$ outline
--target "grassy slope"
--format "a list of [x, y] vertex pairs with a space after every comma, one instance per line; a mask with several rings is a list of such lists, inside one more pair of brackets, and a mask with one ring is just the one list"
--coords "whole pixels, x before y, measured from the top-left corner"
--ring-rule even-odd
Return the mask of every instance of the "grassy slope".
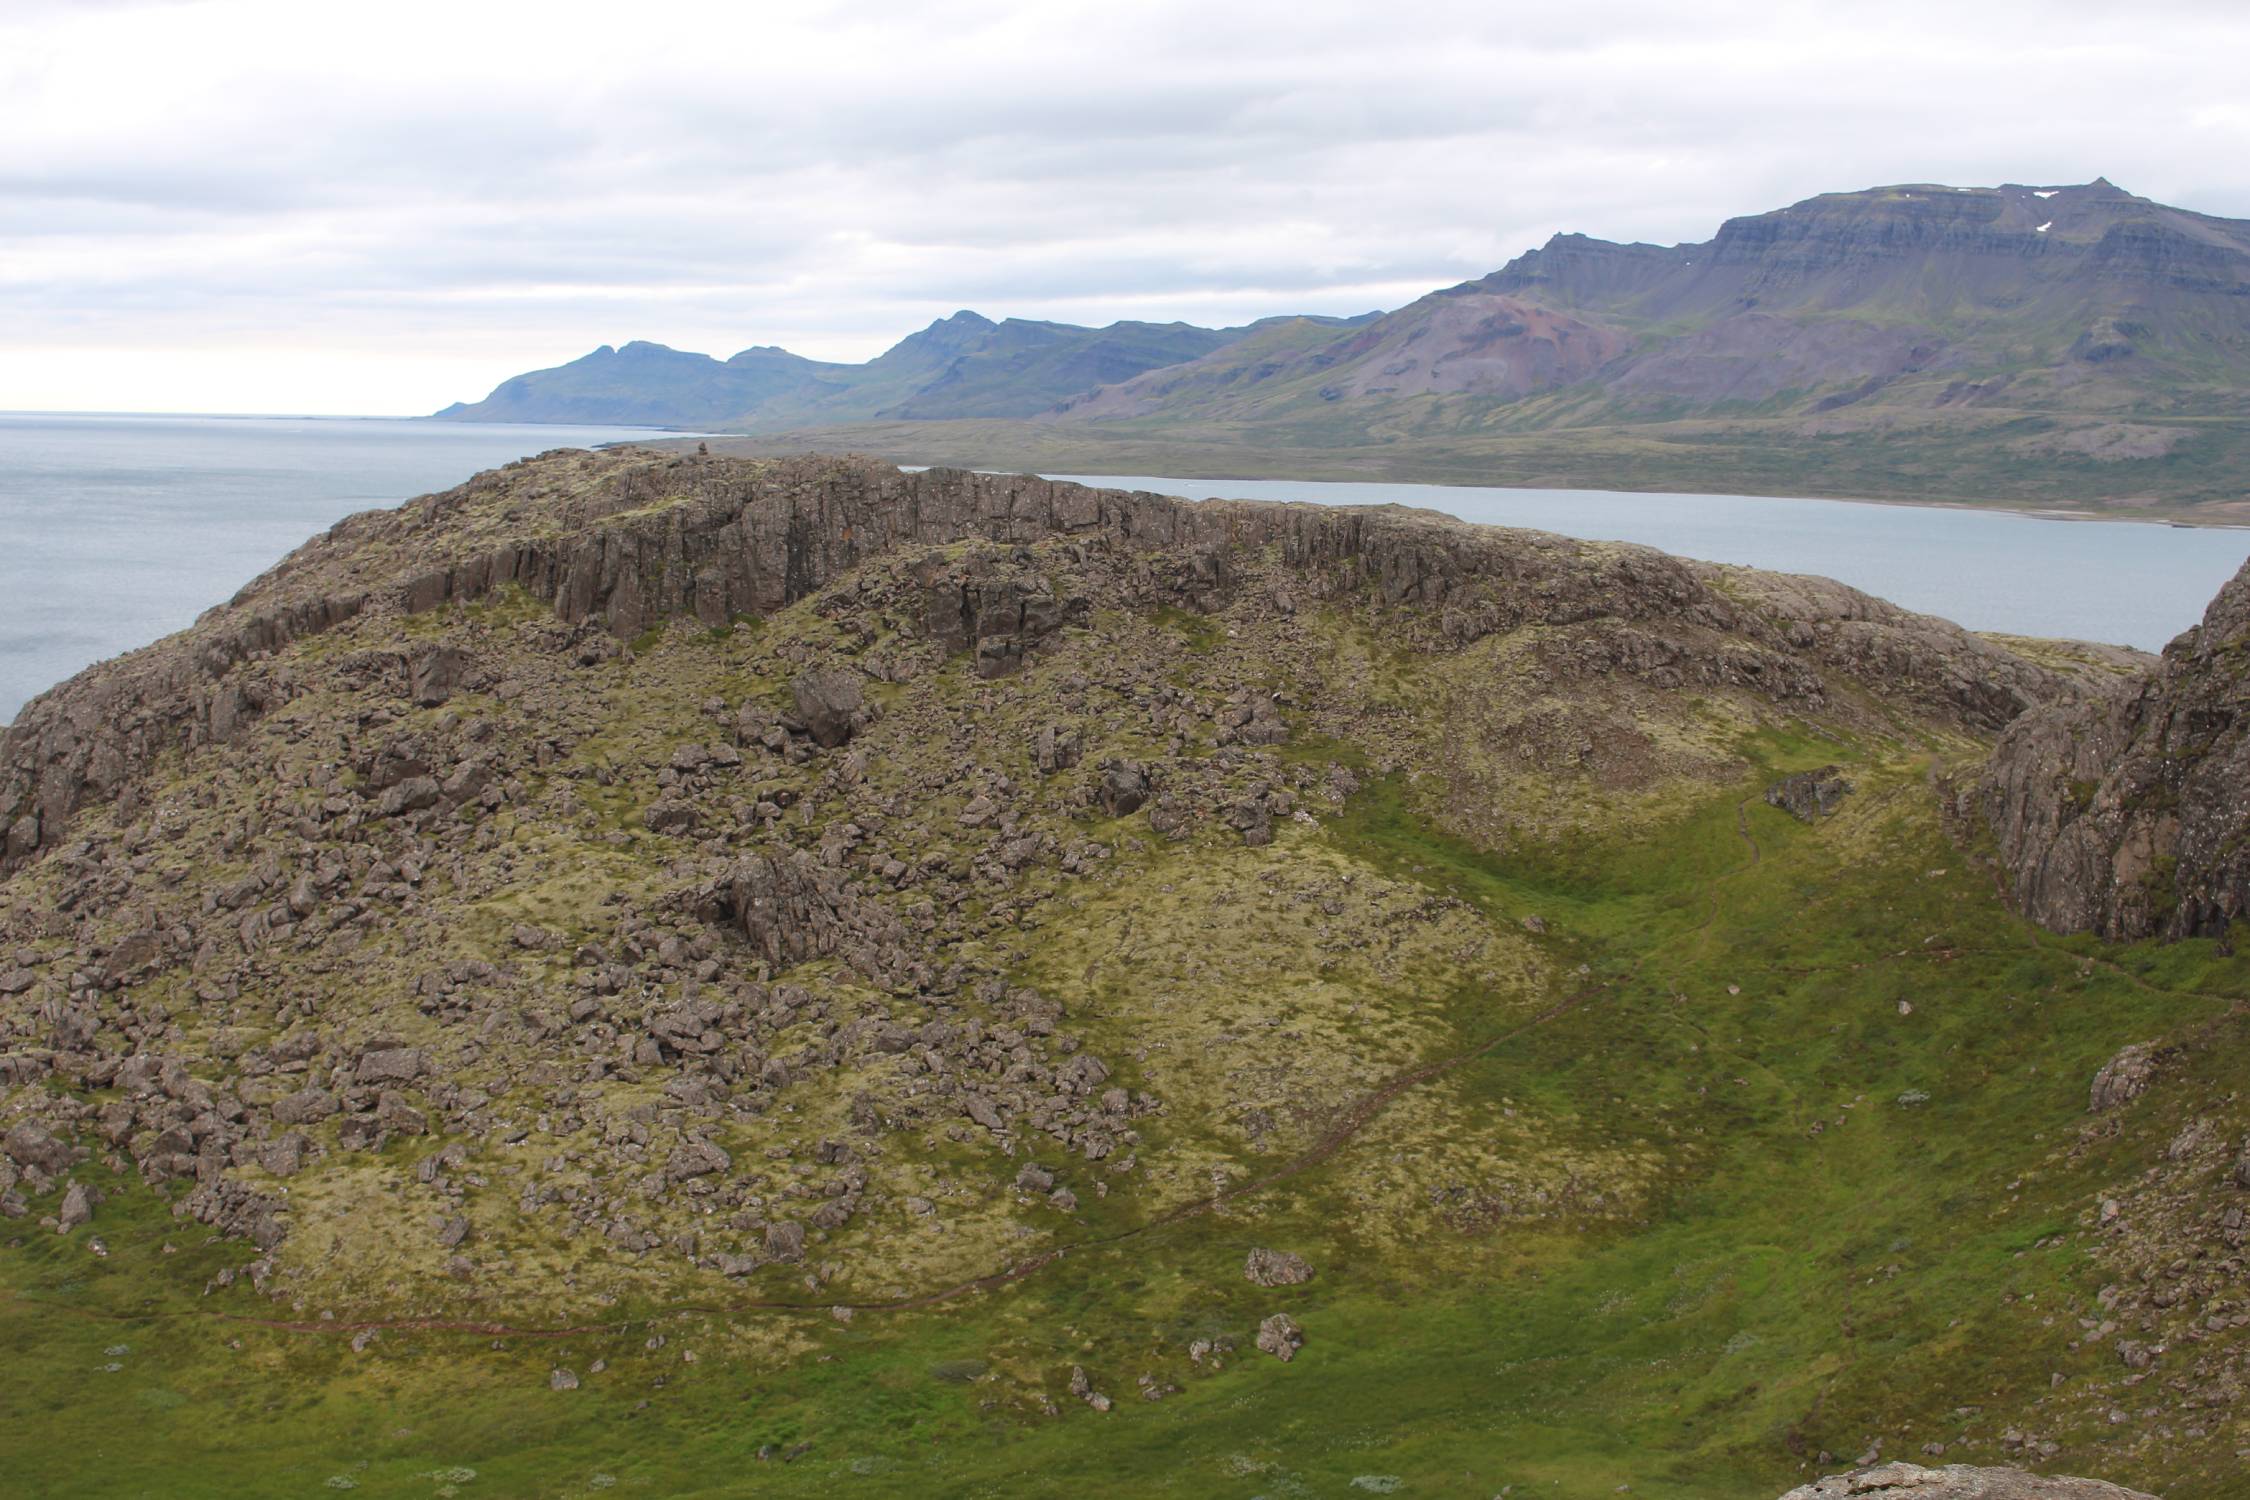
[[[2075, 1233], [2105, 1175], [2134, 1160], [2152, 1120], [2069, 1157], [2091, 1071], [2119, 1046], [2220, 1014], [2250, 987], [2250, 967], [2200, 946], [2114, 953], [2115, 970], [2021, 927], [1938, 828], [1917, 761], [1894, 750], [1861, 754], [1861, 792], [1831, 824], [1805, 829], [1754, 799], [1767, 774], [1712, 798], [1657, 837], [1493, 860], [1436, 831], [1407, 788], [1380, 784], [1326, 832], [1290, 836], [1469, 902], [1499, 929], [1540, 913], [1555, 966], [1587, 965], [1581, 1005], [1408, 1094], [1336, 1156], [1247, 1201], [1060, 1261], [1016, 1286], [918, 1313], [618, 1313], [629, 1325], [552, 1340], [392, 1330], [359, 1355], [335, 1332], [286, 1332], [231, 1320], [275, 1315], [243, 1289], [198, 1295], [211, 1271], [242, 1258], [133, 1193], [103, 1208], [107, 1260], [17, 1221], [0, 1262], [0, 1350], [19, 1377], [0, 1384], [0, 1461], [24, 1494], [299, 1495], [352, 1486], [371, 1495], [798, 1494], [1348, 1494], [1398, 1479], [1400, 1493], [1651, 1496], [1703, 1500], [1778, 1492], [1823, 1448], [1849, 1457], [1877, 1435], [1895, 1455], [1945, 1440], [1951, 1457], [1998, 1458], [1998, 1430], [2065, 1377], [2115, 1372], [2113, 1355], [2068, 1344], [2102, 1274]], [[1549, 1121], [1546, 1143], [1613, 1151], [1660, 1142], [1667, 1165], [1636, 1212], [1519, 1230], [1470, 1204], [1456, 1231], [1397, 1246], [1357, 1211], [1401, 1154], [1425, 1146], [1431, 1108], [1453, 1135], [1505, 1134], [1513, 1110]], [[2050, 1426], [2072, 1470], [2161, 1485], [2172, 1500], [2231, 1494], [2194, 1444], [2153, 1460], [2114, 1453], [2107, 1428]], [[1457, 1056], [1523, 1017], [1471, 990], [1401, 999], [1437, 1017], [1425, 1053]], [[1251, 1243], [1287, 1244], [1321, 1267], [1310, 1286], [1267, 1292], [1242, 1281], [1239, 1258]], [[1246, 1351], [1255, 1319], [1278, 1308], [1300, 1318], [1310, 1342], [1287, 1367]], [[1223, 1331], [1244, 1347], [1222, 1374], [1193, 1371], [1184, 1344]], [[1120, 1406], [1098, 1417], [1059, 1390], [1075, 1359]], [[1835, 747], [1767, 739], [1757, 752], [1771, 770], [1831, 759]], [[1185, 1389], [1159, 1405], [1134, 1399], [1143, 1370]], [[1183, 851], [1147, 882], [1194, 880], [1200, 856]], [[2228, 1030], [2208, 1067], [2239, 1071], [2244, 1041]], [[549, 1392], [552, 1364], [579, 1371], [581, 1390]]]

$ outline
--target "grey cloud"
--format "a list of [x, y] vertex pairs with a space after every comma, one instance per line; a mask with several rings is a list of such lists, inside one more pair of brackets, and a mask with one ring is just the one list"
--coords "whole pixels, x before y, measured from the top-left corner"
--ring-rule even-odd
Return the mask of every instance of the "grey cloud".
[[[279, 12], [269, 0], [218, 0], [195, 10], [207, 56], [133, 56], [137, 30], [102, 33], [108, 56], [72, 41], [129, 6], [12, 5], [0, 20], [0, 87], [34, 103], [0, 120], [0, 405], [13, 351], [95, 343], [187, 349], [317, 339], [335, 352], [337, 403], [420, 409], [476, 391], [393, 390], [347, 399], [355, 349], [495, 348], [494, 378], [543, 354], [646, 334], [719, 352], [787, 338], [818, 354], [885, 341], [939, 312], [1226, 320], [1292, 310], [1349, 311], [1483, 273], [1560, 228], [1665, 242], [1706, 237], [1725, 216], [1878, 181], [2114, 180], [2210, 212], [2250, 214], [2250, 124], [2233, 77], [2250, 22], [2229, 3], [2143, 4], [2128, 18], [2094, 0], [1956, 6], [1911, 0], [1873, 18], [1840, 8], [1612, 0], [1573, 7], [1162, 4], [1078, 9], [954, 0], [922, 6], [833, 5], [769, 38], [741, 28], [736, 10], [643, 0], [631, 36], [602, 35], [573, 50], [527, 34], [519, 55], [453, 54], [424, 0], [399, 0], [425, 52], [269, 43]], [[136, 78], [164, 94], [141, 120]], [[560, 4], [557, 31], [596, 14]], [[183, 11], [145, 6], [150, 32]]]

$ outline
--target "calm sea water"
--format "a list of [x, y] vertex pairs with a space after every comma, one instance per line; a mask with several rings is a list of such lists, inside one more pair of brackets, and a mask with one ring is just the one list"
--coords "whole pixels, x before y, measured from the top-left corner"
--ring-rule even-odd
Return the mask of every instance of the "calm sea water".
[[[0, 724], [37, 693], [88, 665], [184, 627], [308, 537], [349, 513], [450, 486], [479, 470], [544, 450], [656, 435], [632, 429], [446, 424], [385, 420], [0, 414]], [[1377, 484], [1178, 480], [1145, 476], [1057, 476], [1168, 493], [1430, 507], [1468, 519], [1645, 543], [1689, 556], [1829, 576], [1974, 628], [2098, 640], [2155, 648], [2198, 619], [2205, 602], [2250, 554], [2250, 531], [2185, 529], [2134, 523], [2059, 523], [2000, 514], [1804, 500]]]
[[638, 430], [426, 423], [391, 420], [0, 414], [0, 724], [12, 718], [24, 701], [84, 667], [184, 627], [303, 541], [350, 513], [451, 486], [479, 471], [539, 451], [644, 436]]
[[1206, 497], [1309, 501], [1337, 505], [1398, 504], [1442, 511], [1474, 522], [1540, 529], [1590, 539], [1636, 542], [1692, 558], [1831, 577], [1917, 611], [1938, 615], [1976, 630], [2086, 640], [2155, 650], [2198, 621], [2211, 596], [2250, 558], [2250, 529], [2172, 527], [2153, 523], [2062, 521], [2015, 514], [1836, 501], [1711, 495], [1282, 481], [1190, 481], [1158, 477], [1055, 475], [1094, 485]]

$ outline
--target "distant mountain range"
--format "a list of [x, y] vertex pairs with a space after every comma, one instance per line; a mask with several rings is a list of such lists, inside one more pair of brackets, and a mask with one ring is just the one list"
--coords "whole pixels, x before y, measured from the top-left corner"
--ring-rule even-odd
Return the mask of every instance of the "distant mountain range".
[[2080, 186], [1896, 186], [1833, 194], [1725, 223], [1710, 241], [1666, 247], [1561, 234], [1490, 275], [1360, 319], [1276, 318], [1232, 330], [1123, 322], [1100, 330], [956, 313], [863, 365], [822, 364], [765, 347], [723, 361], [637, 343], [507, 381], [486, 400], [438, 415], [483, 420], [652, 423], [744, 433], [747, 452], [849, 446], [896, 458], [1043, 469], [1209, 476], [1386, 477], [1631, 488], [1695, 488], [2147, 509], [2236, 519], [2250, 515], [2250, 223], [2163, 206], [2099, 180]]
[[[478, 403], [458, 403], [435, 415], [457, 420], [650, 425], [756, 430], [838, 421], [1032, 417], [1107, 386], [1216, 353], [1266, 325], [1214, 330], [1178, 323], [1119, 322], [1100, 329], [1011, 318], [998, 323], [966, 309], [933, 323], [864, 364], [820, 362], [771, 346], [749, 348], [724, 361], [647, 342], [602, 347], [568, 364], [511, 378]], [[1378, 315], [1359, 320], [1317, 319], [1320, 325], [1340, 330]]]

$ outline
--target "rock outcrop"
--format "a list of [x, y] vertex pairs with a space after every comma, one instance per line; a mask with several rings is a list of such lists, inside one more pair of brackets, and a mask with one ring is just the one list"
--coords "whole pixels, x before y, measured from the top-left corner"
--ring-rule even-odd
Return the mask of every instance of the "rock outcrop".
[[1931, 1469], [1907, 1463], [1887, 1463], [1848, 1474], [1831, 1476], [1788, 1491], [1780, 1500], [2157, 1500], [2146, 1493], [2097, 1480], [2061, 1477], [2043, 1477], [2018, 1470], [1953, 1465]]
[[2015, 899], [2027, 916], [2056, 931], [2094, 931], [2113, 940], [2222, 934], [2250, 908], [2250, 699], [2250, 565], [2213, 600], [2200, 624], [2174, 640], [2146, 676], [2111, 693], [2048, 706], [2019, 720], [2004, 734], [1982, 781], [1981, 798]]
[[[629, 639], [676, 617], [716, 628], [805, 599], [864, 561], [901, 547], [979, 541], [1008, 546], [1061, 537], [1142, 561], [1145, 595], [1205, 609], [1230, 591], [1235, 555], [1276, 554], [1308, 598], [1363, 593], [1385, 607], [1417, 607], [1421, 628], [1452, 648], [1523, 625], [1609, 621], [1582, 667], [1610, 666], [1659, 684], [1744, 684], [1817, 705], [1829, 670], [1881, 683], [1887, 694], [1979, 729], [1994, 730], [2031, 705], [2080, 695], [2070, 674], [2032, 662], [1947, 623], [1910, 613], [1833, 582], [1701, 565], [1648, 549], [1474, 526], [1424, 512], [1245, 502], [1193, 502], [1045, 480], [940, 469], [911, 473], [853, 458], [749, 461], [622, 451], [529, 459], [396, 510], [354, 515], [299, 550], [185, 632], [84, 673], [32, 701], [0, 738], [0, 872], [66, 842], [77, 810], [113, 799], [164, 751], [228, 740], [302, 688], [277, 652], [370, 612], [418, 613], [522, 590], [566, 623]], [[926, 628], [977, 656], [981, 676], [1012, 672], [1039, 641], [1083, 614], [1085, 601], [1040, 593], [1026, 575], [930, 573]], [[364, 664], [422, 700], [447, 698], [471, 667], [459, 658], [420, 654]], [[539, 506], [510, 503], [530, 472], [541, 480]], [[401, 792], [394, 813], [414, 811], [415, 793]]]
[[1834, 813], [1851, 790], [1851, 783], [1832, 765], [1820, 769], [1792, 774], [1766, 792], [1764, 800], [1804, 822], [1815, 822]]

